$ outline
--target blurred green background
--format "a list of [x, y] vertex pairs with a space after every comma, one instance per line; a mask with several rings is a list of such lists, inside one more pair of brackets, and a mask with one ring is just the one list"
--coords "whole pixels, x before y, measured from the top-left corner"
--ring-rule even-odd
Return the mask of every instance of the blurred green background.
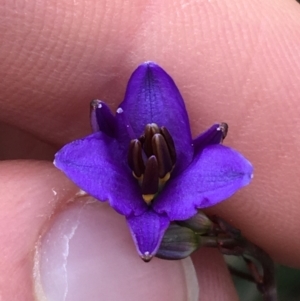
[[[300, 269], [295, 269], [280, 265], [276, 265], [276, 276], [278, 293], [280, 301], [300, 301]], [[236, 276], [232, 276], [239, 295], [241, 301], [263, 301], [261, 294], [257, 291], [256, 285], [246, 280], [240, 278]], [[233, 267], [243, 272], [247, 272], [247, 267], [242, 259], [234, 256], [224, 256], [226, 261], [228, 265]]]

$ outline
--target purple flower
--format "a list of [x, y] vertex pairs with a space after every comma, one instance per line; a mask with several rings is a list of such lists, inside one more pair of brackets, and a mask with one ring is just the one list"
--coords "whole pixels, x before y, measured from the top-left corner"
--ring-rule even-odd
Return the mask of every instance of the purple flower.
[[105, 103], [97, 100], [91, 103], [91, 122], [94, 133], [88, 136], [70, 143], [63, 147], [55, 156], [55, 166], [60, 169], [75, 183], [85, 191], [100, 201], [107, 201], [116, 211], [125, 216], [139, 254], [145, 261], [149, 261], [157, 251], [163, 236], [171, 221], [185, 220], [195, 215], [198, 209], [212, 206], [231, 196], [239, 189], [251, 182], [253, 167], [239, 152], [220, 144], [226, 135], [228, 125], [221, 123], [213, 126], [193, 140], [191, 136], [189, 121], [183, 100], [173, 80], [162, 68], [152, 62], [146, 62], [138, 67], [130, 78], [124, 100], [120, 105], [115, 117]]

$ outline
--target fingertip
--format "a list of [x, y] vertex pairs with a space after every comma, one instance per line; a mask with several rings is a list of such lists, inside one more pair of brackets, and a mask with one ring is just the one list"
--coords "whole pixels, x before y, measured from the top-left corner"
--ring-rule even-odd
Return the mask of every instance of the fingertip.
[[85, 197], [77, 200], [73, 203], [68, 204], [65, 209], [56, 215], [51, 222], [50, 226], [41, 240], [36, 258], [37, 262], [35, 274], [38, 275], [35, 285], [40, 298], [42, 294], [48, 300], [70, 300], [74, 301], [81, 300], [99, 300], [99, 296], [104, 300], [152, 300], [183, 300], [196, 301], [198, 297], [198, 288], [195, 271], [189, 258], [182, 261], [168, 261], [155, 258], [148, 263], [144, 263], [138, 256], [126, 225], [125, 219], [114, 211], [105, 203], [101, 203], [89, 197]]
[[44, 226], [49, 220], [56, 208], [66, 202], [78, 190], [61, 172], [54, 168], [52, 164], [47, 162], [29, 161], [2, 161], [0, 164], [0, 187], [1, 191], [0, 214], [0, 234], [1, 246], [0, 250], [1, 254], [0, 259], [0, 274], [7, 276], [0, 278], [1, 296], [4, 300], [33, 300], [32, 283], [32, 257], [35, 244]]
[[[137, 254], [124, 219], [105, 204], [86, 197], [78, 198], [79, 190], [59, 170], [55, 169], [51, 163], [30, 161], [15, 161], [11, 162], [1, 162], [0, 181], [3, 202], [0, 203], [0, 211], [1, 245], [0, 272], [8, 276], [0, 280], [2, 297], [6, 300], [42, 300], [46, 296], [48, 301], [71, 300], [99, 300], [99, 296], [104, 300], [155, 300], [196, 301], [198, 297], [198, 288], [195, 271], [190, 259], [179, 261], [169, 261], [154, 259], [149, 263], [144, 263]], [[32, 282], [34, 274], [34, 286]], [[37, 250], [36, 255], [32, 254]]]

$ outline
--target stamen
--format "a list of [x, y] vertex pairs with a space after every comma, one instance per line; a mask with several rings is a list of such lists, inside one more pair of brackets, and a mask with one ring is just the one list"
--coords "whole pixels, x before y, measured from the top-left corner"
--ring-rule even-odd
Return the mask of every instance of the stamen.
[[155, 156], [151, 156], [146, 162], [145, 171], [143, 178], [141, 189], [142, 193], [142, 196], [145, 202], [148, 204], [152, 201], [158, 191], [159, 180], [158, 175], [158, 164], [157, 160]]
[[165, 139], [166, 142], [169, 150], [173, 165], [175, 165], [176, 161], [176, 154], [175, 145], [172, 137], [168, 130], [163, 126], [161, 128], [161, 133]]
[[152, 146], [153, 152], [158, 162], [158, 172], [159, 178], [164, 178], [168, 172], [169, 173], [172, 170], [173, 166], [172, 160], [170, 154], [167, 144], [164, 138], [161, 134], [155, 134], [152, 139]]
[[144, 133], [137, 139], [131, 140], [128, 152], [128, 164], [132, 171], [133, 176], [137, 179], [141, 189], [142, 196], [145, 202], [150, 205], [152, 200], [154, 199], [164, 186], [166, 182], [170, 179], [171, 173], [176, 162], [176, 154], [174, 142], [169, 132], [165, 127], [159, 128], [157, 124], [146, 124]]
[[129, 166], [133, 172], [133, 174], [136, 178], [140, 178], [144, 172], [145, 171], [145, 167], [142, 156], [142, 145], [138, 139], [133, 139], [135, 140], [131, 140], [129, 148], [128, 157], [128, 162]]
[[159, 191], [163, 188], [166, 183], [170, 178], [171, 174], [169, 171], [163, 178], [159, 178]]
[[153, 124], [147, 124], [145, 128], [144, 137], [144, 141], [143, 148], [148, 158], [149, 157], [153, 155], [152, 142], [152, 138], [155, 134], [160, 133], [160, 130], [157, 124], [151, 123]]

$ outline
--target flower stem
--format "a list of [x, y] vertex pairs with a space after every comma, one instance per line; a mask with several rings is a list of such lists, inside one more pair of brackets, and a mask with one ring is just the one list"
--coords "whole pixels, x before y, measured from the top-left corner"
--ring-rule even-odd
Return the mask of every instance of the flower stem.
[[156, 255], [157, 257], [170, 260], [176, 260], [185, 258], [201, 247], [206, 247], [217, 248], [223, 254], [228, 255], [241, 256], [247, 264], [249, 274], [234, 270], [235, 274], [249, 281], [256, 283], [258, 289], [261, 293], [264, 301], [278, 301], [275, 279], [275, 270], [273, 261], [265, 251], [249, 241], [242, 236], [240, 231], [229, 224], [222, 219], [216, 216], [210, 217], [205, 215], [202, 211], [198, 211], [198, 213], [188, 220], [175, 222], [170, 225], [166, 232]]
[[254, 244], [250, 242], [240, 235], [240, 231], [225, 222], [225, 221], [218, 217], [212, 217], [211, 219], [214, 224], [208, 236], [201, 236], [200, 242], [201, 246], [218, 248], [223, 254], [228, 255], [242, 256], [245, 261], [258, 289], [262, 294], [265, 301], [278, 301], [275, 279], [275, 270], [273, 261], [266, 252]]

